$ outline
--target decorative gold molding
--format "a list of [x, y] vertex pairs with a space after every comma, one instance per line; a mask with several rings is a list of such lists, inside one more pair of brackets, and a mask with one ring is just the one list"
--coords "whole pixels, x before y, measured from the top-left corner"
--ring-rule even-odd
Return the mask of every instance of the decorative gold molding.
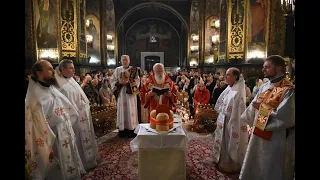
[[243, 58], [244, 56], [245, 35], [245, 22], [246, 24], [245, 15], [245, 7], [246, 1], [244, 0], [229, 0], [228, 3], [228, 34], [227, 57], [227, 61], [234, 58]]
[[226, 59], [226, 55], [219, 55], [218, 60], [220, 61], [222, 59]]
[[80, 58], [87, 58], [87, 56], [86, 52], [80, 52]]
[[[75, 50], [76, 50], [77, 44], [77, 23], [76, 18], [77, 20], [76, 14], [77, 16], [76, 9], [76, 1], [78, 0], [64, 0], [66, 1], [61, 1], [61, 35], [62, 51]], [[62, 54], [64, 53], [63, 51]]]
[[63, 51], [62, 53], [62, 57], [76, 57], [76, 52], [74, 51]]

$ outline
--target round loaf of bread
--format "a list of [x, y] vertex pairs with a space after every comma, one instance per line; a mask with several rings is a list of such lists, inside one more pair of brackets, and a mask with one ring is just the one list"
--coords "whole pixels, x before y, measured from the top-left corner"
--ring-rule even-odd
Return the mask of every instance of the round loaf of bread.
[[170, 113], [169, 118], [172, 119], [174, 118], [174, 114], [172, 110], [170, 110]]
[[156, 120], [159, 121], [168, 120], [169, 119], [169, 115], [166, 113], [158, 113], [157, 117], [156, 115]]
[[152, 110], [150, 113], [150, 115], [151, 117], [156, 118], [156, 110]]

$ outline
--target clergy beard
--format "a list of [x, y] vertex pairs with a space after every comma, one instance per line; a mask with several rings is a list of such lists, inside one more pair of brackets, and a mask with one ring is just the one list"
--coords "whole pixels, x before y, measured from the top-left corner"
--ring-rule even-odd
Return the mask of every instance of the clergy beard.
[[157, 84], [163, 84], [165, 80], [165, 77], [164, 73], [159, 73], [161, 74], [155, 74], [155, 77], [154, 75]]
[[47, 78], [49, 79], [44, 79], [46, 84], [51, 85], [55, 85], [53, 86], [59, 87], [58, 83], [56, 79], [57, 78]]

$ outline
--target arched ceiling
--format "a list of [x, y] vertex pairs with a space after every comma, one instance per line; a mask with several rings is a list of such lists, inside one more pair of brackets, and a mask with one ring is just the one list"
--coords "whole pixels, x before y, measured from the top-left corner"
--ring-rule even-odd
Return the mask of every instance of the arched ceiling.
[[[181, 21], [175, 14], [170, 11], [166, 9], [155, 6], [154, 7], [150, 7], [142, 8], [132, 12], [123, 22], [124, 26], [124, 31], [126, 32], [133, 24], [142, 19], [149, 18], [158, 18], [168, 22], [177, 30], [180, 31], [182, 25]], [[188, 24], [188, 20], [190, 15], [190, 6], [191, 0], [157, 0], [156, 2], [162, 3], [171, 7], [177, 11]], [[124, 14], [133, 7], [142, 3], [151, 2], [153, 1], [139, 0], [114, 0], [115, 11], [116, 17], [116, 23], [118, 23]]]

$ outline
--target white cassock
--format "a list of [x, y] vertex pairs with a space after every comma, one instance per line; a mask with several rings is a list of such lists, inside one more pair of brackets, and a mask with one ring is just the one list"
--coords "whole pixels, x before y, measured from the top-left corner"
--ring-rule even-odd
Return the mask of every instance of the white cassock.
[[[40, 83], [30, 79], [25, 102], [25, 134], [26, 142], [25, 151], [29, 158], [29, 162], [32, 172], [32, 178], [39, 180], [50, 179], [54, 180], [63, 179], [67, 180], [74, 179], [81, 179], [81, 173], [85, 173], [75, 142], [75, 135], [72, 127], [71, 116], [78, 116], [78, 114], [73, 106], [65, 96], [53, 86], [46, 87], [41, 85]], [[53, 161], [49, 161], [49, 155], [52, 148], [55, 155]]]
[[76, 143], [83, 165], [86, 170], [96, 167], [98, 158], [99, 156], [98, 151], [98, 147], [94, 130], [92, 120], [89, 101], [87, 97], [78, 83], [72, 78], [64, 78], [57, 66], [55, 75], [59, 85], [61, 93], [65, 95], [73, 105], [80, 116], [72, 116], [73, 125], [73, 129], [75, 133], [76, 137]]
[[[283, 95], [282, 100], [276, 109], [271, 112], [268, 122], [265, 128], [266, 131], [271, 131], [272, 135], [269, 141], [263, 139], [251, 133], [251, 135], [247, 151], [239, 178], [241, 180], [257, 180], [255, 179], [264, 180], [292, 180], [295, 169], [295, 96], [294, 89], [290, 87]], [[253, 126], [258, 116], [258, 111], [252, 106], [252, 102], [255, 102], [259, 95], [264, 92], [273, 87], [277, 82], [268, 81], [261, 86], [257, 94], [246, 110], [245, 110], [241, 116], [241, 120], [247, 122], [252, 128], [253, 133], [255, 126]]]
[[247, 148], [248, 140], [247, 124], [240, 121], [240, 116], [244, 111], [246, 107], [246, 102], [245, 83], [243, 79], [239, 79], [232, 87], [228, 86], [220, 95], [215, 106], [215, 110], [219, 113], [217, 120], [217, 127], [214, 133], [214, 161], [223, 167], [233, 171], [237, 171], [240, 170], [245, 154]]
[[[127, 86], [123, 86], [120, 91], [119, 96], [117, 99], [117, 129], [118, 127], [121, 132], [125, 129], [132, 130], [134, 130], [138, 124], [137, 100], [137, 98], [135, 95], [129, 94], [126, 93]], [[120, 73], [125, 70], [129, 70], [128, 69], [124, 69], [123, 66], [121, 66], [116, 68], [110, 80], [112, 90], [115, 86], [116, 82], [120, 82]], [[135, 80], [137, 84], [137, 86], [139, 86], [140, 80], [138, 74], [135, 78]], [[130, 69], [133, 66], [129, 66]]]

